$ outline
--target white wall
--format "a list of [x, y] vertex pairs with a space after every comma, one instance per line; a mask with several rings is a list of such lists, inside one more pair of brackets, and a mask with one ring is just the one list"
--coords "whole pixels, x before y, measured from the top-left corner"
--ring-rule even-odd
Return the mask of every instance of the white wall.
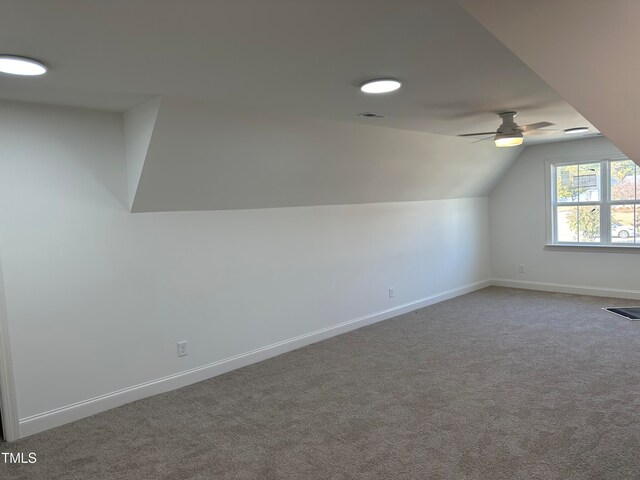
[[[246, 210], [129, 214], [127, 204], [122, 116], [116, 114], [5, 103], [0, 110], [0, 243], [21, 435], [25, 435], [156, 392], [183, 385], [365, 323], [387, 317], [464, 291], [489, 277], [488, 199], [478, 198], [398, 203]], [[190, 356], [177, 358], [176, 341], [189, 340]], [[304, 335], [359, 318], [360, 322], [311, 336]], [[298, 337], [294, 342], [255, 352], [261, 348]], [[395, 286], [395, 298], [388, 298], [388, 286]]]
[[[547, 160], [579, 159], [594, 156], [605, 158], [609, 155], [620, 154], [619, 150], [604, 137], [595, 138], [527, 147], [521, 156], [498, 184], [490, 196], [490, 224], [493, 277], [499, 279], [499, 284], [549, 290], [640, 298], [640, 251], [588, 248], [546, 247], [546, 200], [545, 169]], [[525, 273], [518, 273], [518, 264], [525, 264]]]

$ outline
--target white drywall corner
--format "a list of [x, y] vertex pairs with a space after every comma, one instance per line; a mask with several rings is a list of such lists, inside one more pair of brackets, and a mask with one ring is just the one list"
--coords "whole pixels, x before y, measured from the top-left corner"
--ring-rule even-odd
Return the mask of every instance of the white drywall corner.
[[158, 97], [133, 108], [124, 113], [124, 132], [127, 178], [129, 208], [131, 211], [141, 175], [144, 165], [160, 107], [162, 98]]

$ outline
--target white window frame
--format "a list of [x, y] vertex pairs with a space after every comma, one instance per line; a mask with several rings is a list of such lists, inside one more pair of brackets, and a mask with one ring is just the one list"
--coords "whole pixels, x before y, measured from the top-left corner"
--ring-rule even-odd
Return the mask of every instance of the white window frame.
[[[610, 210], [611, 205], [636, 204], [636, 209], [640, 209], [640, 199], [632, 200], [611, 200], [611, 190], [610, 165], [612, 161], [629, 160], [625, 155], [607, 155], [609, 156], [567, 158], [558, 160], [546, 160], [546, 190], [547, 216], [546, 220], [547, 228], [546, 246], [556, 246], [609, 248], [640, 249], [637, 236], [635, 244], [612, 243]], [[594, 164], [592, 163], [600, 163], [600, 201], [566, 202], [558, 203], [556, 198], [557, 190], [557, 168], [566, 165]], [[556, 212], [558, 206], [589, 206], [591, 205], [600, 207], [600, 242], [562, 242], [557, 240], [557, 223]]]

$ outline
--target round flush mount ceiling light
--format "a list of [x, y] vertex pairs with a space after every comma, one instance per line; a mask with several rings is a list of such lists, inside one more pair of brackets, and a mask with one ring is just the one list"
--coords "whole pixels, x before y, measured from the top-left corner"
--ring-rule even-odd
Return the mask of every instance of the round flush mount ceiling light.
[[0, 54], [0, 72], [14, 75], [29, 76], [35, 76], [42, 75], [47, 72], [46, 66], [40, 62], [30, 58], [12, 55], [8, 55]]
[[587, 127], [577, 127], [573, 128], [565, 129], [564, 132], [566, 134], [575, 134], [587, 132], [590, 129]]
[[375, 94], [379, 94], [391, 92], [397, 90], [402, 86], [401, 82], [395, 79], [385, 78], [383, 79], [376, 79], [365, 82], [360, 88], [362, 92], [366, 93]]

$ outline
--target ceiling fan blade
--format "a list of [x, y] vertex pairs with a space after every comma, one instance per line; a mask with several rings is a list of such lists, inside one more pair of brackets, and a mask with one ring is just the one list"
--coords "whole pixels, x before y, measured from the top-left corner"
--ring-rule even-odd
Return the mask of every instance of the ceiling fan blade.
[[476, 143], [483, 142], [488, 140], [492, 140], [493, 138], [494, 137], [491, 136], [487, 137], [477, 140], [471, 143]]
[[476, 136], [485, 135], [494, 135], [498, 132], [492, 131], [494, 132], [482, 132], [466, 134], [460, 134], [457, 136], [462, 137]]
[[551, 126], [555, 124], [548, 122], [538, 122], [532, 124], [524, 125], [520, 126], [520, 129], [524, 132], [528, 132], [532, 130], [536, 130]]
[[546, 129], [544, 130], [537, 130], [525, 131], [523, 135], [527, 136], [547, 135], [559, 132], [559, 130], [552, 130]]

